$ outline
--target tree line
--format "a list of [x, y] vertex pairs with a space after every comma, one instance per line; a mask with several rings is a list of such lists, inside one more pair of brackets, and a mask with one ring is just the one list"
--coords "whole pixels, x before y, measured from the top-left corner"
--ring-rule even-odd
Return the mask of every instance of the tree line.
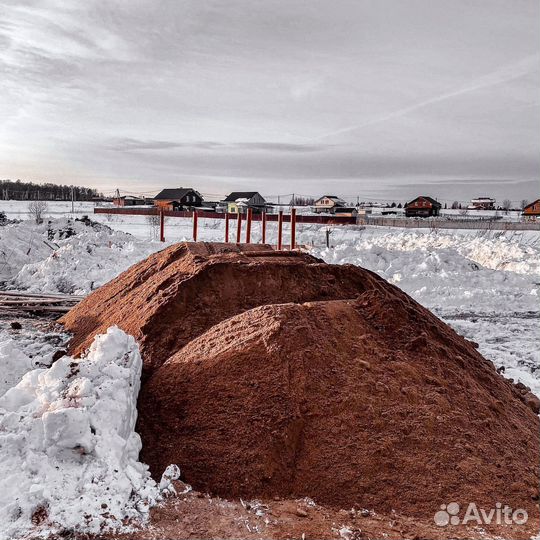
[[5, 180], [0, 180], [0, 200], [25, 200], [30, 201], [34, 200], [51, 201], [69, 201], [73, 199], [77, 201], [86, 201], [104, 196], [95, 189], [77, 186], [62, 185], [51, 183], [38, 184], [31, 182], [24, 182], [20, 180], [14, 181], [7, 179]]

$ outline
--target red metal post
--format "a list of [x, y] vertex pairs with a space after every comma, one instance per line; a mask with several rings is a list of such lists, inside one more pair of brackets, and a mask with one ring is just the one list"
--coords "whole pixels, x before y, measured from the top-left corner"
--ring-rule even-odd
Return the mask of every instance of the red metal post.
[[161, 242], [165, 242], [164, 229], [164, 221], [165, 223], [164, 213], [163, 209], [160, 209], [160, 240]]
[[280, 210], [278, 214], [278, 236], [277, 247], [278, 251], [282, 250], [282, 242], [283, 222], [283, 210]]
[[247, 211], [246, 232], [246, 243], [249, 244], [250, 242], [251, 233], [252, 215], [252, 209], [248, 207]]
[[296, 241], [296, 209], [292, 207], [291, 212], [291, 234], [290, 249], [293, 250], [295, 249]]
[[262, 216], [262, 243], [265, 244], [266, 242], [266, 221], [267, 223], [266, 217], [266, 213], [267, 212], [263, 211]]
[[196, 210], [194, 210], [193, 213], [193, 241], [196, 242], [197, 242], [197, 235], [198, 219], [198, 215]]
[[238, 245], [241, 241], [241, 231], [242, 215], [239, 211], [237, 214], [237, 229], [236, 242]]
[[229, 214], [230, 213], [226, 212], [225, 217], [225, 243], [228, 243], [229, 241]]

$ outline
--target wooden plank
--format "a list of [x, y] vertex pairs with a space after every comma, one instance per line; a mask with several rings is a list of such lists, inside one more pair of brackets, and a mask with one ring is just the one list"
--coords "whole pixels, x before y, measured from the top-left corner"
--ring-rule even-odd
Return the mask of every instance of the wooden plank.
[[78, 301], [83, 299], [85, 297], [82, 295], [68, 295], [64, 294], [34, 293], [29, 293], [21, 291], [0, 291], [0, 296], [21, 297], [35, 298], [46, 299], [46, 298], [55, 299], [69, 300]]

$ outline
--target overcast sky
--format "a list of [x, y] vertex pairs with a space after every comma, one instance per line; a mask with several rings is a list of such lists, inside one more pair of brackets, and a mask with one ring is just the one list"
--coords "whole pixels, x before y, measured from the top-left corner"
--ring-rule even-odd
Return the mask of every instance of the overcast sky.
[[163, 187], [194, 186], [209, 197], [245, 187], [270, 195], [293, 193], [317, 195], [327, 192], [363, 198], [409, 198], [420, 193], [452, 200], [492, 194], [499, 198], [536, 198], [540, 193], [540, 2], [536, 0], [302, 0], [186, 1], [0, 0], [0, 178], [73, 183], [111, 190], [117, 187], [133, 192], [156, 191]]

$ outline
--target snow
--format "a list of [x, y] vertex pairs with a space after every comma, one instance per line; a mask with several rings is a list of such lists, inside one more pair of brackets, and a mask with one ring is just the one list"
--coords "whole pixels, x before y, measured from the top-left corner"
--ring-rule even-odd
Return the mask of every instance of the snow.
[[[57, 219], [39, 226], [29, 221], [16, 224], [0, 227], [0, 279], [9, 282], [10, 288], [38, 292], [77, 294], [89, 293], [110, 280], [133, 264], [143, 259], [153, 252], [164, 247], [161, 243], [149, 241], [139, 241], [131, 235], [102, 226], [96, 227], [88, 226], [79, 221], [64, 219]], [[74, 233], [66, 239], [64, 232], [69, 229]]]
[[149, 474], [147, 466], [137, 461], [142, 442], [134, 430], [137, 415], [136, 402], [139, 389], [142, 361], [135, 339], [113, 326], [105, 334], [96, 337], [85, 358], [78, 360], [65, 355], [49, 368], [31, 370], [24, 375], [19, 383], [0, 397], [0, 539], [24, 536], [39, 520], [43, 534], [53, 534], [60, 529], [96, 533], [109, 529], [118, 529], [131, 520], [144, 520], [151, 505], [159, 498], [159, 490]]

